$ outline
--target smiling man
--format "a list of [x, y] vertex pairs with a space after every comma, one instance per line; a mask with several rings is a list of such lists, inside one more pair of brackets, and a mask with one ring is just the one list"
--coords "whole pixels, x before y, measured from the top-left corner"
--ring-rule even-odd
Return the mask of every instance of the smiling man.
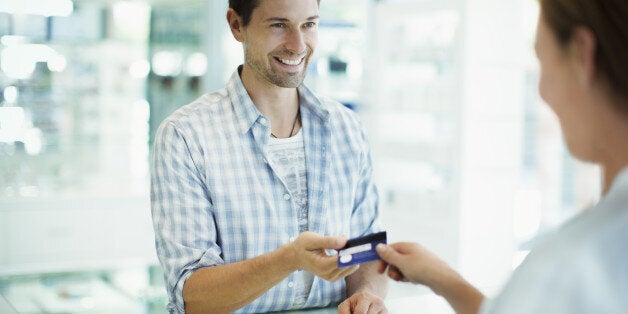
[[344, 246], [348, 239], [380, 231], [377, 191], [372, 181], [372, 161], [364, 131], [356, 115], [337, 102], [317, 96], [302, 83], [316, 46], [319, 20], [318, 0], [231, 0], [226, 16], [234, 38], [243, 44], [245, 61], [234, 73], [224, 89], [204, 96], [176, 111], [162, 123], [158, 131], [153, 150], [151, 197], [157, 252], [165, 273], [170, 313], [259, 313], [295, 309], [321, 307], [337, 304], [339, 313], [387, 313], [383, 301], [387, 286], [385, 277], [378, 274], [373, 263], [338, 269], [337, 256], [329, 253]]

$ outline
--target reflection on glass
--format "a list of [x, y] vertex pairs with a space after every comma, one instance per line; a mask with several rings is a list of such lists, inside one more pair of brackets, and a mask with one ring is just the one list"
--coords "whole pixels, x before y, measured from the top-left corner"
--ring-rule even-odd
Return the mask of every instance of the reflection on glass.
[[42, 135], [40, 129], [32, 127], [32, 121], [27, 121], [24, 109], [20, 107], [0, 107], [0, 143], [5, 143], [13, 147], [11, 154], [16, 154], [16, 149], [22, 151], [17, 154], [24, 153], [31, 155], [38, 155], [42, 149]]
[[150, 7], [144, 3], [89, 1], [74, 2], [67, 0], [0, 1], [0, 231], [0, 293], [18, 313], [62, 312], [71, 313], [165, 313], [165, 294], [159, 281], [162, 275], [154, 266], [156, 261], [150, 216], [148, 179], [149, 127], [151, 105], [147, 99], [147, 82], [151, 69], [149, 50]]
[[[92, 195], [108, 195], [136, 193], [147, 194], [148, 120], [144, 80], [150, 70], [147, 59], [147, 49], [149, 8], [145, 5], [129, 5], [125, 14], [134, 14], [132, 21], [124, 20], [125, 26], [131, 22], [132, 35], [116, 36], [115, 32], [106, 32], [104, 27], [115, 29], [123, 19], [103, 20], [106, 5], [88, 4], [75, 7], [63, 17], [56, 16], [41, 24], [35, 15], [12, 15], [8, 20], [14, 26], [7, 29], [10, 33], [0, 34], [0, 89], [2, 93], [0, 154], [2, 158], [0, 196], [13, 197]], [[34, 1], [23, 1], [0, 8], [4, 12], [27, 10]], [[38, 1], [43, 6], [63, 6], [62, 1]]]

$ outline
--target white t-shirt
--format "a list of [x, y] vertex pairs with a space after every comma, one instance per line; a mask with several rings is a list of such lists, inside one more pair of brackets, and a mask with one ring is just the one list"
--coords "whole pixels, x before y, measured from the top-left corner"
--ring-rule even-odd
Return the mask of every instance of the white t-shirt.
[[481, 313], [536, 313], [568, 314], [587, 313], [628, 313], [628, 167], [618, 175], [609, 191], [596, 206], [587, 210], [562, 226], [554, 233], [543, 238], [535, 247], [524, 262], [515, 272], [500, 294], [494, 300], [486, 301], [482, 306]]
[[[272, 166], [286, 186], [292, 197], [293, 204], [296, 208], [300, 233], [308, 230], [308, 213], [307, 190], [307, 175], [305, 161], [305, 149], [302, 132], [300, 130], [297, 134], [289, 138], [270, 138], [267, 148], [267, 154], [272, 162]], [[297, 297], [301, 299], [303, 303], [307, 300], [314, 278], [313, 274], [307, 271], [300, 270], [301, 280], [296, 282]]]

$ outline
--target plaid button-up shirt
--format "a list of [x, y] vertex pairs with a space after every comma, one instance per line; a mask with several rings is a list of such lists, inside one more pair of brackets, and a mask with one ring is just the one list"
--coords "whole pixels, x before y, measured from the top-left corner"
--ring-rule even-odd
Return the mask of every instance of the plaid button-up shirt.
[[[169, 300], [169, 312], [184, 313], [182, 293], [184, 283], [195, 270], [249, 259], [276, 249], [294, 239], [299, 233], [298, 209], [289, 192], [275, 172], [264, 151], [270, 135], [270, 122], [256, 108], [245, 89], [236, 70], [225, 88], [211, 94], [205, 95], [178, 110], [161, 123], [153, 146], [151, 185], [152, 212], [158, 257], [164, 270]], [[308, 230], [324, 235], [345, 235], [352, 237], [380, 231], [377, 192], [372, 180], [372, 162], [366, 138], [356, 114], [334, 101], [317, 97], [305, 85], [298, 87], [306, 158], [308, 198]], [[333, 283], [315, 277], [308, 299], [299, 299], [295, 290], [301, 277], [295, 272], [253, 302], [235, 313], [254, 313], [324, 306], [341, 301], [346, 296], [344, 279]]]

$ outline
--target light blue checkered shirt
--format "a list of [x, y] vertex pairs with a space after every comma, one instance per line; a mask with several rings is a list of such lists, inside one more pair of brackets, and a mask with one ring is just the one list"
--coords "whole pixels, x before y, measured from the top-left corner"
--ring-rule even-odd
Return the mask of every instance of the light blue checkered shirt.
[[[298, 210], [289, 191], [269, 164], [265, 149], [270, 135], [270, 121], [259, 112], [248, 95], [236, 70], [225, 88], [202, 97], [178, 110], [163, 121], [157, 133], [153, 148], [151, 196], [157, 253], [164, 271], [169, 299], [169, 312], [184, 313], [182, 293], [184, 283], [194, 271], [202, 268], [250, 259], [276, 249], [294, 239], [299, 233]], [[318, 97], [302, 84], [299, 92], [307, 171], [308, 203], [308, 229], [322, 235], [345, 235], [352, 237], [380, 231], [377, 191], [372, 181], [372, 162], [365, 135], [356, 114], [334, 101]], [[308, 299], [299, 299], [294, 289], [301, 277], [295, 272], [259, 298], [235, 313], [256, 313], [292, 309], [328, 306], [346, 298], [345, 282], [341, 280], [333, 283], [315, 277]]]

